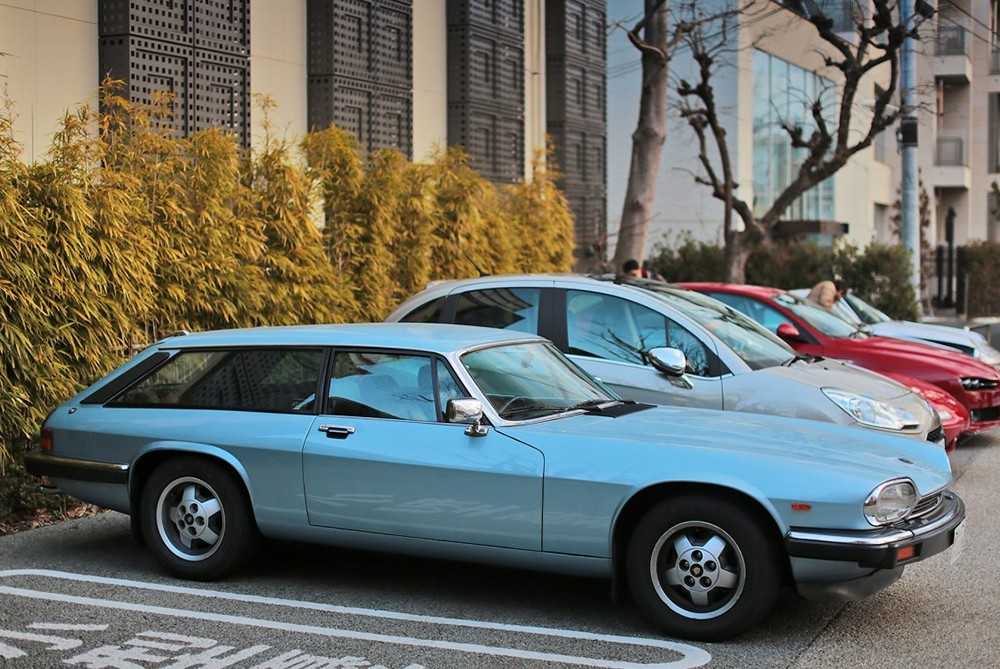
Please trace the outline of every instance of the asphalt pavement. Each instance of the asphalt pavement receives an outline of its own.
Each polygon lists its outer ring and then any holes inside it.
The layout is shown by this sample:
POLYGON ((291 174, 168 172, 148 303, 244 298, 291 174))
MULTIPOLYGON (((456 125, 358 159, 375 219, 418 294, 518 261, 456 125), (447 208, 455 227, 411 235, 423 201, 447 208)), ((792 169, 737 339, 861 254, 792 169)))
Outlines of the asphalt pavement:
POLYGON ((302 545, 272 544, 241 574, 214 584, 183 582, 164 575, 144 549, 131 542, 127 517, 111 512, 0 538, 0 667, 41 667, 215 669, 226 667, 265 669, 537 667, 681 668, 692 667, 981 667, 1000 666, 1000 583, 991 549, 1000 544, 1000 521, 997 517, 1000 434, 968 441, 953 457, 958 489, 969 509, 962 544, 930 560, 909 567, 900 582, 866 601, 848 603, 806 602, 787 592, 773 615, 751 632, 722 645, 668 640, 646 625, 631 606, 612 604, 607 582, 302 545))

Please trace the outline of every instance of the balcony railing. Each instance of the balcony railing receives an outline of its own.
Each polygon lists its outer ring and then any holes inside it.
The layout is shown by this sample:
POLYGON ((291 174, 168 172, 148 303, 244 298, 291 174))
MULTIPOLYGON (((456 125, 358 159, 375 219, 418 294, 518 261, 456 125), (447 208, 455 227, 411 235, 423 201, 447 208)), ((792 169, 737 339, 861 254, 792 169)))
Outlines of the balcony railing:
POLYGON ((959 26, 945 26, 943 25, 938 27, 935 45, 935 52, 937 56, 968 55, 968 42, 965 29, 959 26))
POLYGON ((964 149, 964 139, 956 137, 939 137, 937 140, 936 153, 936 165, 941 166, 959 166, 963 167, 967 165, 964 149))
POLYGON ((1000 74, 1000 47, 993 47, 992 52, 991 74, 1000 74))

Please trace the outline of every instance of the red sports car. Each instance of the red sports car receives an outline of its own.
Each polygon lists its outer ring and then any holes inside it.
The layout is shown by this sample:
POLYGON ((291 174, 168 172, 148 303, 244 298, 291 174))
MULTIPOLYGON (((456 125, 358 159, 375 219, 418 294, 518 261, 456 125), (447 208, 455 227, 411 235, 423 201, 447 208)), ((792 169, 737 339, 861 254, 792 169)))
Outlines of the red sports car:
POLYGON ((687 283, 680 286, 715 297, 753 318, 776 333, 802 354, 848 360, 862 367, 881 373, 905 375, 930 383, 950 394, 968 410, 970 417, 969 433, 1000 426, 1000 373, 997 369, 964 355, 931 345, 869 335, 829 312, 779 289, 756 286, 715 283, 687 283))

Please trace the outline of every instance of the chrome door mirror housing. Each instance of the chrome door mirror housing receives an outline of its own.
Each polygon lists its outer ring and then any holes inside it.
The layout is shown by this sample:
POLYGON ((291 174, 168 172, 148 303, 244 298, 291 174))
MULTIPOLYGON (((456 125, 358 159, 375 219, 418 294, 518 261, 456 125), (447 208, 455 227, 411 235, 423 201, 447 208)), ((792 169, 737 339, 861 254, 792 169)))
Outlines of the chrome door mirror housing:
POLYGON ((651 365, 660 372, 668 376, 676 377, 683 376, 687 369, 687 362, 685 353, 677 348, 667 347, 657 347, 648 351, 646 355, 651 365))
POLYGON ((450 423, 469 424, 465 432, 469 436, 486 436, 488 429, 482 423, 484 410, 482 404, 479 400, 471 398, 464 398, 460 399, 452 399, 447 402, 445 413, 446 421, 450 423))

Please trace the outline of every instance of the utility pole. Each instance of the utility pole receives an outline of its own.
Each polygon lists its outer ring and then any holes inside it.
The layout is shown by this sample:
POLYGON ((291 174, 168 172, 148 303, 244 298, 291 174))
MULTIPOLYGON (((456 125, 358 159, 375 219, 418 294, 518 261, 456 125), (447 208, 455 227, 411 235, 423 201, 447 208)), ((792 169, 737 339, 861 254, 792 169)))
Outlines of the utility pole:
MULTIPOLYGON (((920 292, 921 270, 921 259, 918 178, 918 131, 916 83, 916 40, 907 36, 902 47, 900 66, 900 88, 902 103, 902 112, 900 126, 900 140, 902 173, 901 196, 901 232, 902 242, 911 254, 910 280, 917 297, 918 310, 922 308, 922 296, 920 292)), ((910 29, 914 20, 914 0, 901 0, 899 7, 901 23, 910 29)))

